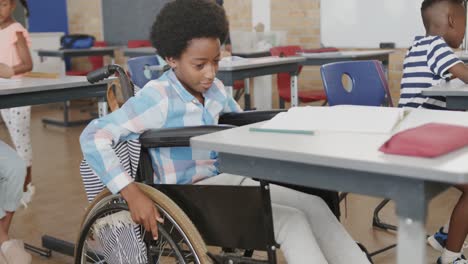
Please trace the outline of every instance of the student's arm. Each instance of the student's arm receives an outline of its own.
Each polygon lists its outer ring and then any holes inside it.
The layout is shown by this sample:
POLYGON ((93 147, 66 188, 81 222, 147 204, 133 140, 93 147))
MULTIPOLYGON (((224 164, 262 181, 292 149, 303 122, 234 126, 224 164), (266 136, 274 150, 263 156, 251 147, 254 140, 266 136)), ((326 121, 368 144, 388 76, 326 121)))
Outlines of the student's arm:
POLYGON ((468 83, 468 66, 462 63, 458 63, 449 69, 449 72, 452 74, 453 78, 458 78, 463 81, 463 82, 468 83))
POLYGON ((135 222, 144 226, 146 230, 151 231, 154 237, 157 238, 157 230, 156 219, 160 219, 159 215, 151 200, 144 195, 135 185, 132 178, 125 170, 112 147, 119 142, 138 138, 140 134, 150 129, 160 128, 164 125, 167 114, 167 100, 151 87, 147 89, 142 89, 138 95, 132 98, 122 106, 122 108, 108 115, 91 122, 82 133, 80 137, 80 142, 84 157, 89 165, 113 194, 120 192, 123 197, 128 203, 132 218, 135 222))
POLYGON ((465 82, 468 82, 468 69, 459 58, 455 55, 453 51, 441 37, 437 37, 430 43, 427 55, 427 65, 432 72, 443 79, 452 78, 452 77, 459 78, 465 82))
POLYGON ((26 40, 22 32, 17 32, 17 38, 16 47, 21 63, 17 65, 13 66, 14 75, 16 75, 28 72, 32 70, 33 65, 28 45, 26 40))

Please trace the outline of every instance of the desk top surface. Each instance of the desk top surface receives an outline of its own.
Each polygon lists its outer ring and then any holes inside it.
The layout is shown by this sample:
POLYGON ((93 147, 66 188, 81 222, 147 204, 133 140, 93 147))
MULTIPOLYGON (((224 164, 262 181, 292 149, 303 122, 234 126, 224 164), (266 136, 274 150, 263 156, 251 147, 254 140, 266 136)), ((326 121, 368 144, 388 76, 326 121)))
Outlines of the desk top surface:
POLYGON ((388 55, 394 52, 393 50, 362 50, 360 51, 346 51, 330 52, 316 53, 312 53, 302 52, 297 54, 301 56, 302 56, 308 59, 333 59, 352 58, 367 57, 371 56, 388 55))
POLYGON ((102 53, 106 54, 111 53, 113 54, 115 50, 119 48, 120 47, 91 47, 93 48, 81 49, 39 49, 35 51, 37 51, 39 56, 58 56, 71 55, 79 53, 80 54, 85 54, 82 56, 86 56, 86 54, 94 55, 97 54, 102 53))
POLYGON ((122 49, 124 50, 122 51, 127 52, 146 52, 150 54, 154 54, 156 53, 156 49, 153 47, 146 47, 130 48, 126 47, 122 49))
POLYGON ((271 56, 269 57, 253 58, 241 59, 229 61, 221 61, 219 65, 219 71, 230 71, 248 69, 258 68, 272 66, 288 64, 295 63, 299 63, 305 61, 305 58, 301 57, 275 57, 271 56))
MULTIPOLYGON (((332 132, 317 131, 312 135, 305 135, 250 131, 250 127, 259 127, 260 123, 227 130, 207 135, 196 137, 190 141, 193 148, 213 150, 226 153, 293 162, 377 173, 391 174, 396 176, 451 183, 468 183, 468 147, 437 158, 430 159, 383 154, 377 149, 390 138, 392 134, 332 132)), ((407 128, 431 122, 450 122, 468 126, 468 113, 462 112, 423 110, 416 110, 421 111, 416 119, 407 117, 399 124, 400 128, 407 128)))
POLYGON ((468 85, 458 79, 455 79, 448 82, 445 82, 439 85, 430 88, 424 89, 423 88, 422 94, 426 96, 468 96, 468 85))
MULTIPOLYGON (((47 78, 21 78, 17 79, 7 80, 0 81, 0 95, 18 94, 19 93, 36 92, 52 90, 60 89, 73 88, 87 86, 91 85, 87 80, 85 76, 68 76, 64 77, 51 79, 47 78)), ((103 82, 109 82, 107 80, 103 82)))

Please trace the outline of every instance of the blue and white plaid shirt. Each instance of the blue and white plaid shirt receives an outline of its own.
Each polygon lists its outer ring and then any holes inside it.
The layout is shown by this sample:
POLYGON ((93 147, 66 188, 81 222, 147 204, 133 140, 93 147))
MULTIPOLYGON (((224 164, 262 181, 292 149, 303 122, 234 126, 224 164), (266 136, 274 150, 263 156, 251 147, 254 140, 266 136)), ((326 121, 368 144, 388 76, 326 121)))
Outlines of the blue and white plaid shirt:
MULTIPOLYGON (((119 142, 138 138, 144 132, 152 129, 209 125, 217 125, 220 114, 231 112, 238 112, 242 111, 240 107, 230 95, 228 95, 221 81, 216 79, 210 89, 204 94, 205 104, 203 105, 183 87, 172 70, 164 74, 157 80, 151 81, 139 92, 125 103, 122 108, 108 115, 93 121, 87 126, 80 137, 80 141, 84 157, 92 169, 101 179, 111 192, 116 193, 133 181, 132 177, 126 172, 112 148, 119 142)), ((206 151, 195 151, 188 147, 165 148, 151 149, 150 154, 156 175, 156 183, 179 184, 190 184, 215 175, 219 173, 216 164, 217 153, 206 151)))

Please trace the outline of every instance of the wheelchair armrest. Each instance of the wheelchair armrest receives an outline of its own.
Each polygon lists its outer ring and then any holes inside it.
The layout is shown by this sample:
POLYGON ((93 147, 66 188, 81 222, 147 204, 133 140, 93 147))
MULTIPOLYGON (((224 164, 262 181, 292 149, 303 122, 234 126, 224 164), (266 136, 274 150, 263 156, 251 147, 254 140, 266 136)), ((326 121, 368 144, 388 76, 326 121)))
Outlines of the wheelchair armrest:
POLYGON ((237 126, 241 126, 259 122, 269 120, 275 116, 279 113, 288 111, 284 109, 278 110, 256 111, 246 111, 238 113, 227 113, 220 116, 219 120, 219 124, 225 124, 237 126))
POLYGON ((142 134, 139 139, 143 147, 147 148, 170 147, 181 147, 190 146, 190 138, 196 136, 212 133, 223 130, 232 128, 235 126, 223 125, 217 126, 196 126, 190 127, 170 128, 164 129, 150 130, 142 134))

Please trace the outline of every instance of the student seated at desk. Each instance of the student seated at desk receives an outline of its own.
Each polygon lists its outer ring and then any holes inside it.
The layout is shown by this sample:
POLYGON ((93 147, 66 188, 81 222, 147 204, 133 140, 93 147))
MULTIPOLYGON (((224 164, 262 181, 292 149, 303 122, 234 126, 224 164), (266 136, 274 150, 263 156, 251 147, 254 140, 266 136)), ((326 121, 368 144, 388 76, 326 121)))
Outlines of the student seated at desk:
MULTIPOLYGON (((420 92, 425 89, 457 77, 468 84, 468 68, 451 50, 460 46, 464 38, 466 26, 466 11, 463 4, 463 0, 424 0, 421 9, 424 25, 426 29, 426 36, 417 37, 407 53, 404 63, 403 77, 401 84, 401 97, 399 103, 400 107, 418 107, 442 110, 446 108, 445 97, 425 97, 420 92)), ((462 194, 452 213, 450 224, 440 228, 438 232, 429 238, 428 242, 436 249, 442 251, 442 255, 436 262, 440 264, 463 264, 468 263, 464 258, 461 251, 468 232, 468 185, 457 185, 456 188, 460 190, 462 194)))
MULTIPOLYGON (((218 124, 218 118, 222 113, 242 111, 240 107, 231 96, 226 93, 224 86, 216 77, 220 55, 221 40, 225 39, 228 29, 228 23, 224 10, 212 0, 177 0, 167 4, 160 12, 152 28, 151 40, 161 56, 167 61, 171 68, 157 80, 151 81, 134 97, 129 100, 118 110, 89 124, 81 136, 80 140, 84 156, 90 166, 113 193, 120 193, 128 203, 133 221, 143 225, 156 239, 158 235, 157 222, 160 216, 152 201, 141 192, 120 163, 112 146, 118 142, 136 138, 144 132, 151 129, 218 124)), ((282 187, 271 185, 271 192, 275 239, 280 244, 288 263, 369 263, 365 255, 359 248, 322 199, 282 187)), ((150 153, 157 176, 156 182, 163 184, 208 184, 231 185, 255 185, 259 183, 243 177, 218 173, 216 153, 198 151, 194 161, 192 149, 188 148, 166 148, 152 149, 150 153)))
MULTIPOLYGON (((32 61, 29 50, 30 42, 29 35, 26 29, 19 23, 15 21, 12 15, 16 7, 16 0, 0 0, 0 78, 14 78, 19 77, 23 74, 32 70, 32 61)), ((27 164, 27 174, 23 188, 24 193, 22 202, 26 205, 31 199, 34 189, 31 184, 32 172, 31 174, 32 158, 32 151, 30 135, 30 118, 31 106, 24 106, 0 110, 1 115, 7 127, 16 150, 20 156, 27 164)), ((22 4, 28 12, 28 6, 26 0, 20 0, 22 4)))
POLYGON ((24 162, 8 145, 1 141, 0 142, 0 264, 24 264, 31 263, 31 255, 25 251, 24 246, 22 241, 14 239, 10 239, 8 232, 14 213, 19 208, 21 201, 23 184, 26 173, 26 167, 24 162))

